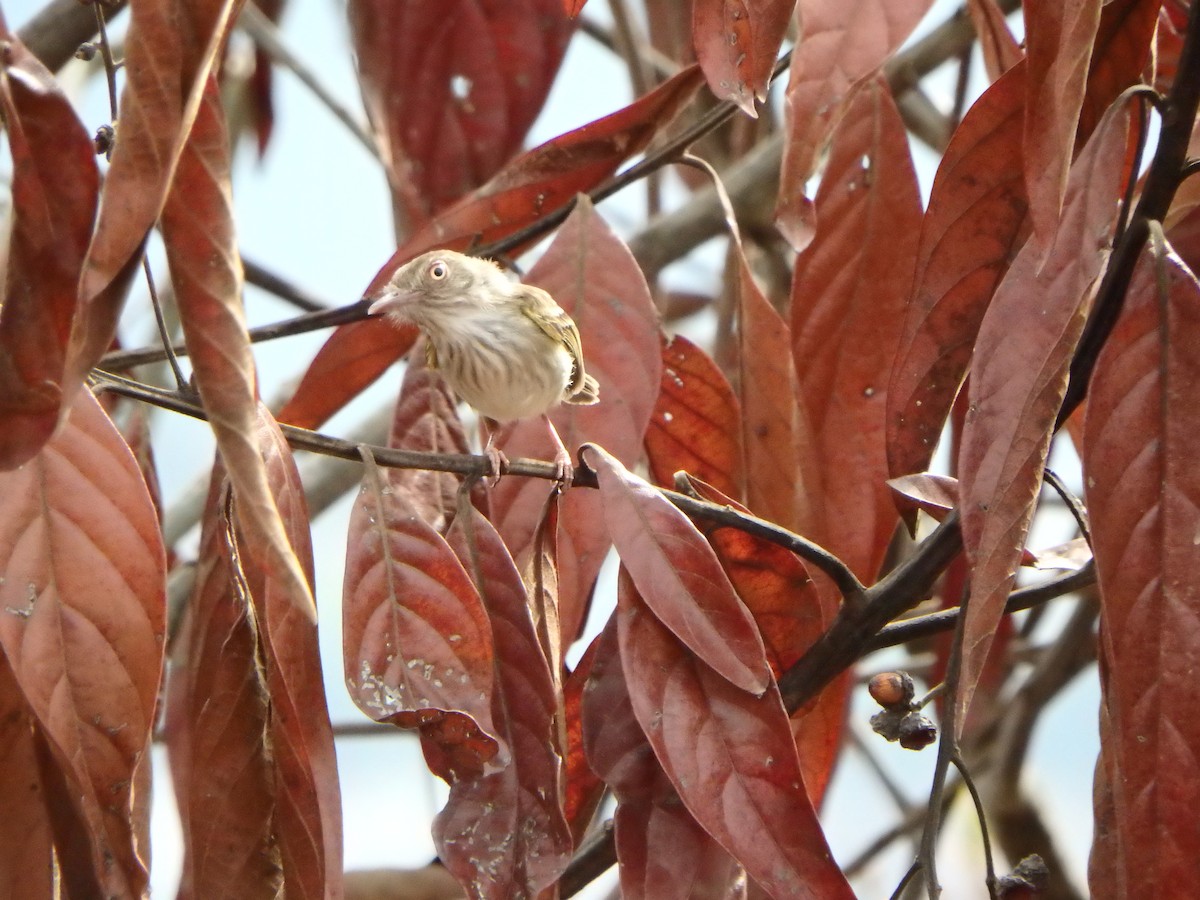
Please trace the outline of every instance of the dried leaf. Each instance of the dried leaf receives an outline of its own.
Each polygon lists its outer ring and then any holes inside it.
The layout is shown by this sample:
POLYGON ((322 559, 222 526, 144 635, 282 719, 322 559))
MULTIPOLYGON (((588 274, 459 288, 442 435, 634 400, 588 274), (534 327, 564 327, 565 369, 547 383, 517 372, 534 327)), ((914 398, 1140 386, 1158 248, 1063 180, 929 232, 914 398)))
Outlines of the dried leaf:
POLYGON ((1065 4, 1057 0, 1027 0, 1023 5, 1026 27, 1027 56, 1029 65, 1024 123, 1024 155, 1025 181, 1034 233, 1043 248, 1048 247, 1054 238, 1064 200, 1075 141, 1075 134, 1085 93, 1087 75, 1100 18, 1102 0, 1084 0, 1065 4))
POLYGON ((1019 63, 991 85, 967 113, 950 142, 937 173, 921 229, 913 288, 905 313, 904 331, 892 370, 887 399, 887 439, 889 474, 896 477, 928 470, 949 411, 963 379, 986 307, 1027 234, 1025 193, 1021 158, 1026 66, 1019 63))
POLYGON ((0 820, 0 897, 54 897, 54 849, 46 798, 39 774, 34 739, 35 721, 4 655, 0 653, 0 807, 5 811, 0 820))
POLYGON ((319 428, 331 417, 375 381, 412 347, 418 336, 417 328, 411 326, 398 329, 389 322, 374 318, 338 327, 328 338, 306 370, 293 395, 279 412, 278 421, 309 429, 319 428))
POLYGON ((721 370, 707 354, 685 338, 678 335, 669 339, 663 337, 662 351, 663 365, 661 387, 644 440, 651 473, 655 483, 671 487, 675 472, 685 471, 731 495, 741 496, 742 450, 739 429, 741 415, 737 398, 721 370))
POLYGON ((657 490, 627 470, 620 462, 595 445, 587 445, 587 462, 596 469, 608 532, 627 570, 657 617, 693 652, 716 672, 744 691, 760 695, 770 681, 763 644, 755 623, 734 590, 713 551, 697 528, 657 490))
POLYGON ((1127 172, 1130 119, 1127 109, 1112 109, 1073 167, 1060 224, 1044 262, 1041 248, 1031 241, 1022 248, 997 291, 980 327, 969 389, 969 406, 958 458, 964 546, 972 566, 971 592, 964 626, 962 678, 958 695, 962 723, 1020 560, 1049 445, 1052 428, 1065 391, 1070 360, 1083 325, 1084 315, 1107 256, 1127 172))
POLYGON ((129 283, 137 267, 147 235, 163 213, 183 153, 209 87, 209 82, 241 0, 149 0, 134 4, 124 48, 125 85, 120 102, 120 133, 105 180, 99 217, 80 281, 80 313, 75 320, 68 348, 66 393, 78 386, 111 343, 129 283))
POLYGON ((131 813, 131 785, 139 762, 148 749, 162 668, 165 633, 165 559, 154 508, 132 455, 89 391, 78 393, 65 424, 34 459, 0 478, 0 645, 68 793, 70 813, 77 817, 91 856, 78 859, 104 891, 116 896, 139 896, 146 887, 145 848, 137 847, 131 813))
POLYGON ((357 706, 374 720, 422 730, 441 746, 447 762, 443 777, 481 770, 500 750, 491 710, 494 652, 488 615, 470 578, 443 538, 419 516, 404 494, 389 489, 374 462, 368 462, 350 521, 343 595, 343 631, 346 683, 357 706))
POLYGON ((819 530, 804 532, 842 559, 862 580, 873 580, 898 521, 887 486, 886 413, 889 375, 900 345, 903 312, 910 288, 920 220, 920 202, 903 124, 885 85, 878 80, 858 93, 838 128, 827 169, 815 202, 823 221, 813 242, 797 260, 792 290, 792 337, 802 410, 818 440, 816 454, 824 521, 819 530), (853 517, 839 512, 853 509, 853 517))
POLYGON ((347 10, 364 103, 379 140, 403 232, 423 225, 429 217, 485 182, 519 149, 526 133, 542 107, 573 31, 572 14, 559 0, 509 0, 505 2, 398 3, 393 0, 351 0, 347 10))
POLYGON ((1200 847, 1200 827, 1192 813, 1200 799, 1194 749, 1200 742, 1194 710, 1198 700, 1194 664, 1198 639, 1196 574, 1200 499, 1194 445, 1200 421, 1194 399, 1200 383, 1200 318, 1200 288, 1193 273, 1166 247, 1160 256, 1149 247, 1138 261, 1122 315, 1098 359, 1091 386, 1083 459, 1102 606, 1100 647, 1104 713, 1101 730, 1103 766, 1097 770, 1098 789, 1109 793, 1110 812, 1097 808, 1097 823, 1109 827, 1106 881, 1091 883, 1095 897, 1190 895, 1200 889, 1195 860, 1200 847))
POLYGON ((12 469, 36 454, 52 434, 60 419, 66 349, 76 308, 78 283, 97 208, 100 181, 92 142, 71 105, 47 69, 0 23, 5 43, 0 92, 7 141, 12 155, 12 209, 0 327, 0 469, 12 469))
POLYGON ((957 478, 926 472, 889 479, 887 483, 895 495, 898 508, 903 513, 923 511, 939 522, 959 505, 959 487, 957 478))
POLYGON ((850 898, 854 895, 831 855, 805 789, 786 712, 774 681, 758 698, 737 689, 679 642, 638 595, 629 572, 623 570, 618 582, 618 619, 621 661, 635 714, 659 762, 691 813, 770 895, 782 897, 850 898))
POLYGON ((1082 148, 1095 129, 1108 106, 1127 88, 1141 82, 1150 58, 1162 0, 1113 0, 1103 6, 1090 61, 1075 141, 1076 148, 1082 148))
POLYGON ((454 779, 447 804, 434 821, 433 833, 440 858, 463 885, 469 885, 472 896, 484 898, 532 897, 555 882, 571 860, 572 840, 562 809, 560 759, 555 722, 559 696, 536 632, 521 578, 497 531, 469 504, 455 520, 446 538, 476 583, 490 616, 495 657, 497 691, 493 700, 493 719, 512 752, 511 759, 497 771, 470 774, 454 779))
POLYGON ((930 7, 933 0, 890 0, 884 4, 873 0, 800 0, 798 11, 800 38, 793 56, 786 98, 787 134, 776 219, 778 227, 795 250, 802 251, 812 239, 814 225, 811 204, 804 194, 805 184, 814 172, 820 151, 843 112, 846 103, 858 82, 875 72, 902 43, 930 7))
POLYGON ((588 682, 583 711, 585 748, 592 766, 611 787, 619 805, 613 818, 623 898, 657 900, 729 896, 740 869, 727 852, 699 825, 679 799, 635 717, 620 662, 615 618, 611 620, 594 644, 596 663, 588 682))
POLYGON ((692 5, 692 33, 697 56, 710 88, 718 99, 734 101, 748 116, 756 117, 755 101, 765 101, 772 73, 796 0, 773 0, 751 3, 744 0, 696 0, 692 5))
POLYGON ((968 0, 966 5, 975 29, 989 79, 995 82, 1005 72, 1024 58, 1024 53, 1007 26, 1006 17, 994 0, 968 0))

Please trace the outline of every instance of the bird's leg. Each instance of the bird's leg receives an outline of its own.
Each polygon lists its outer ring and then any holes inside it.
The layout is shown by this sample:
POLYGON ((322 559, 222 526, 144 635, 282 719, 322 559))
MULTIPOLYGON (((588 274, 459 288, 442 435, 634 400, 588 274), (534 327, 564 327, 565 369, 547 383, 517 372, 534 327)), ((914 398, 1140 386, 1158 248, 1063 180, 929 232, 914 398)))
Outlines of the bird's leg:
POLYGON ((554 459, 555 471, 555 477, 561 493, 571 486, 574 476, 574 469, 571 457, 557 432, 556 428, 548 415, 543 416, 556 446, 556 451, 554 459))
POLYGON ((500 424, 496 421, 487 417, 481 417, 487 438, 482 454, 488 459, 488 469, 486 476, 489 480, 489 484, 494 487, 509 468, 509 461, 503 452, 495 446, 496 434, 500 424))

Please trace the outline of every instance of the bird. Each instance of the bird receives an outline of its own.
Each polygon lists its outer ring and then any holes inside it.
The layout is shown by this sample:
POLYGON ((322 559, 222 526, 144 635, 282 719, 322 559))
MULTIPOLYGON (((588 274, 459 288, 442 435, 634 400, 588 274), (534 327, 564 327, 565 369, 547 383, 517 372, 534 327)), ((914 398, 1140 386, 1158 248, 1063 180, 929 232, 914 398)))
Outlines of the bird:
POLYGON ((545 418, 556 443, 555 472, 560 489, 569 485, 573 477, 572 461, 547 414, 561 403, 590 406, 599 402, 599 383, 585 370, 581 337, 576 324, 546 290, 509 279, 495 262, 444 249, 428 251, 400 266, 380 291, 370 297, 369 316, 383 316, 394 325, 414 324, 425 337, 425 355, 429 367, 440 371, 452 390, 483 417, 488 435, 484 451, 493 485, 507 469, 508 461, 494 445, 498 424, 540 416, 545 418))

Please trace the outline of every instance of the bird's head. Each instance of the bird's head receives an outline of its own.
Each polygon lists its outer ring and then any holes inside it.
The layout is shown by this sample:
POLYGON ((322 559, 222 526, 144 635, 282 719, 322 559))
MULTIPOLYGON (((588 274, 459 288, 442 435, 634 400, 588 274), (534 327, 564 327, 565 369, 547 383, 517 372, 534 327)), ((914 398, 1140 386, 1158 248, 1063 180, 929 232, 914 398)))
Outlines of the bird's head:
POLYGON ((444 317, 460 314, 497 295, 505 295, 510 289, 510 283, 494 263, 447 250, 434 250, 421 255, 400 267, 380 292, 374 296, 368 311, 370 315, 384 315, 421 326, 435 324, 444 317))

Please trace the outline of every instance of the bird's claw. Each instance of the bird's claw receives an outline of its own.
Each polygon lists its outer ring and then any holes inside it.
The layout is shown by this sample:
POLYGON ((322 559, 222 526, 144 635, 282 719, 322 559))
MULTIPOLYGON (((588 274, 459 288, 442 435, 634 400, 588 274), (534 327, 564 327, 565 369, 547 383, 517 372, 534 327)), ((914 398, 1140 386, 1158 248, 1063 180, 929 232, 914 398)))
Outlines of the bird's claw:
POLYGON ((572 485, 574 477, 574 468, 570 454, 561 445, 555 455, 554 463, 555 469, 555 478, 560 494, 572 485))
POLYGON ((489 445, 483 450, 487 460, 485 476, 489 487, 495 487, 503 475, 509 471, 509 461, 505 454, 493 445, 489 445))

